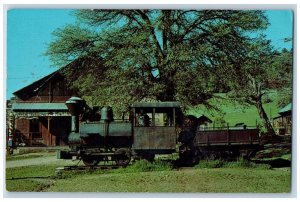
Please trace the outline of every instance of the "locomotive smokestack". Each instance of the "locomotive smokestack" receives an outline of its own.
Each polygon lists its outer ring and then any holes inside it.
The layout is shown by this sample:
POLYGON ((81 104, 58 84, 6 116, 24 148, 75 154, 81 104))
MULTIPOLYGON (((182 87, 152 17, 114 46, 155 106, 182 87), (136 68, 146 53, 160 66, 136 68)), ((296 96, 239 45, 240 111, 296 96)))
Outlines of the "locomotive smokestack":
POLYGON ((74 97, 74 96, 70 98, 70 99, 66 101, 66 105, 70 112, 72 116, 71 131, 73 133, 77 133, 79 130, 79 115, 84 112, 84 107, 86 103, 84 100, 78 97, 74 97))

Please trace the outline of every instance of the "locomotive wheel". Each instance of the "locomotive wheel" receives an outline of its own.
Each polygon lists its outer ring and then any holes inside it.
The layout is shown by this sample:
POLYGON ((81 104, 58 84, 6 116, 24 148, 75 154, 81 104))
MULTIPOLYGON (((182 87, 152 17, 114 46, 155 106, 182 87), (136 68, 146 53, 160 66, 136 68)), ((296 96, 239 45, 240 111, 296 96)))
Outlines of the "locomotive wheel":
POLYGON ((118 166, 120 166, 124 167, 128 165, 130 163, 131 159, 131 153, 128 149, 122 148, 120 149, 118 149, 115 153, 115 161, 118 166))
POLYGON ((96 166, 99 162, 100 161, 94 158, 96 157, 88 156, 84 156, 83 158, 82 156, 83 163, 87 166, 96 166))

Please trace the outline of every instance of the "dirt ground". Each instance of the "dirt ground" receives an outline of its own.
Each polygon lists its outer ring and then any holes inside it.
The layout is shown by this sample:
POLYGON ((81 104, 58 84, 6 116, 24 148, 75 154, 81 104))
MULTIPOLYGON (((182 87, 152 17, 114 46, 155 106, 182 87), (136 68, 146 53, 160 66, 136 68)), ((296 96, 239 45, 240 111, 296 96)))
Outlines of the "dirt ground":
MULTIPOLYGON (((67 161, 59 159, 57 159, 56 154, 56 153, 43 154, 42 152, 43 156, 39 157, 31 158, 27 159, 23 159, 15 160, 5 161, 6 168, 11 168, 27 166, 37 165, 56 164, 69 164, 73 162, 71 160, 67 161)), ((37 154, 39 153, 34 153, 37 154)))

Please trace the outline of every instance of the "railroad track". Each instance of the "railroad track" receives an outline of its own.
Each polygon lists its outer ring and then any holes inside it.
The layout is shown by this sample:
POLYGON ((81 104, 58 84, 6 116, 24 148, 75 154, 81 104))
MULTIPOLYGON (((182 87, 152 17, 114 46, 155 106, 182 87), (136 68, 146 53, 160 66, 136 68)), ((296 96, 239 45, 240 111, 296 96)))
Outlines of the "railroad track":
POLYGON ((67 171, 75 171, 92 170, 108 170, 120 168, 122 166, 112 165, 99 165, 97 166, 65 166, 56 168, 56 172, 67 171))

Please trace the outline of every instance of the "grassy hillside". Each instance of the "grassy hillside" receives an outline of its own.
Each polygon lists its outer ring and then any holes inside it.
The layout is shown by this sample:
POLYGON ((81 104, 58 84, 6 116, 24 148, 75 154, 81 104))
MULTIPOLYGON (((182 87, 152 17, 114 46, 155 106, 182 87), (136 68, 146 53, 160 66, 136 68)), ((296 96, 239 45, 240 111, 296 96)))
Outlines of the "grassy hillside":
MULTIPOLYGON (((217 119, 224 119, 230 126, 234 126, 237 123, 244 123, 248 126, 254 126, 258 123, 261 123, 258 112, 255 106, 249 106, 243 105, 234 100, 228 98, 226 94, 218 93, 220 94, 215 94, 213 98, 209 100, 209 104, 215 107, 219 108, 219 110, 206 108, 204 105, 199 105, 193 108, 187 110, 186 114, 191 114, 197 116, 204 115, 208 117, 214 121, 217 119)), ((273 118, 279 115, 278 112, 280 108, 277 106, 278 96, 276 92, 269 92, 268 96, 270 97, 272 102, 263 104, 264 108, 269 118, 273 118)))

